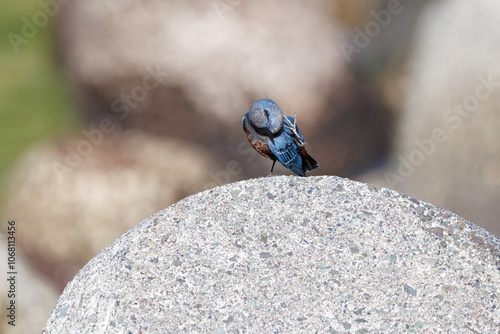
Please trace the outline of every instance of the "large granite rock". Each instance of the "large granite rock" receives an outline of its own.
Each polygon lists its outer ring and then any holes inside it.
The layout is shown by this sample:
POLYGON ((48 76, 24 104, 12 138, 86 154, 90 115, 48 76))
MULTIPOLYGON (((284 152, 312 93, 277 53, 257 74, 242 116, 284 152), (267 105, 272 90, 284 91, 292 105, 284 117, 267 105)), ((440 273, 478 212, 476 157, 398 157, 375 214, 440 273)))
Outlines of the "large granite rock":
POLYGON ((44 333, 85 333, 274 332, 341 332, 364 333, 370 331, 407 332, 471 332, 494 333, 500 329, 500 309, 498 302, 500 283, 500 239, 450 212, 394 191, 335 177, 312 177, 306 178, 280 176, 233 183, 191 196, 150 217, 129 231, 89 262, 67 286, 46 324, 44 333))

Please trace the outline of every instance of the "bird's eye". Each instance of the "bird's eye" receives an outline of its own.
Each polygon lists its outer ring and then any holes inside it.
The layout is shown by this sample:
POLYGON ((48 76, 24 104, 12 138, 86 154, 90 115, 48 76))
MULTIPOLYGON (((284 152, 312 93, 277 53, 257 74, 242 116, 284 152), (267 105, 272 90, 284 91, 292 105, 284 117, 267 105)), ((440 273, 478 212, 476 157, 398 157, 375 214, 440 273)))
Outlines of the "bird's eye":
POLYGON ((269 113, 267 110, 264 110, 264 113, 266 116, 270 114, 269 113))

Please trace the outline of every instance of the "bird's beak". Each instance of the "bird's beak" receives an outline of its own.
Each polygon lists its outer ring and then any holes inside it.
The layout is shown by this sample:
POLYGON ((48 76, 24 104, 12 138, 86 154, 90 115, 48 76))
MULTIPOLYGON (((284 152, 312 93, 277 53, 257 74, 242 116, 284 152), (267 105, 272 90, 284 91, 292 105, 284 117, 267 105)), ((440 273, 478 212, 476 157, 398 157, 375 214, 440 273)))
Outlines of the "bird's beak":
POLYGON ((271 124, 268 124, 266 128, 268 129, 271 134, 276 134, 278 132, 279 128, 280 127, 273 123, 269 123, 271 124))

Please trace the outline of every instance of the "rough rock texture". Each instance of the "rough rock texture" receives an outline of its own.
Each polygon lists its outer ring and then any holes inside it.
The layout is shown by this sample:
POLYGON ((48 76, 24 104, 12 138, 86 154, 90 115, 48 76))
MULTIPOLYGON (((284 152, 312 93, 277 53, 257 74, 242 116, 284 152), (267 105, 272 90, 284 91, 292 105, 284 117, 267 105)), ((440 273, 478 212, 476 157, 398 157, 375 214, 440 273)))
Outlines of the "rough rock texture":
POLYGON ((496 333, 500 328, 500 309, 498 302, 500 283, 500 239, 480 228, 443 209, 390 190, 335 177, 296 177, 278 176, 233 183, 191 196, 150 217, 129 231, 89 262, 67 286, 46 325, 43 333, 70 333, 93 332, 103 333, 260 332, 341 332, 364 333, 369 331, 406 332, 468 332, 496 333))
POLYGON ((398 133, 395 140, 396 146, 388 169, 381 179, 369 178, 361 179, 419 197, 456 213, 500 236, 500 205, 500 121, 500 49, 497 44, 500 37, 500 2, 493 0, 481 0, 473 3, 466 0, 451 1, 435 1, 421 18, 416 36, 416 43, 412 58, 406 97, 401 107, 402 111, 398 133))

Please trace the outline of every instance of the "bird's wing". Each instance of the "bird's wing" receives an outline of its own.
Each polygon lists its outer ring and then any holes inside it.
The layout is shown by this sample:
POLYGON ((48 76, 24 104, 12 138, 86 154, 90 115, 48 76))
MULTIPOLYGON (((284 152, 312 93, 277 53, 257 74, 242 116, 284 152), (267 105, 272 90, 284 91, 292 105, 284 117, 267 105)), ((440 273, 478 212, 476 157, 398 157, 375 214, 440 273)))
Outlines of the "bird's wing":
POLYGON ((272 153, 276 156, 277 160, 287 168, 296 174, 301 176, 305 176, 304 170, 302 166, 302 158, 299 153, 300 149, 292 136, 282 131, 281 135, 269 140, 269 147, 272 153))

